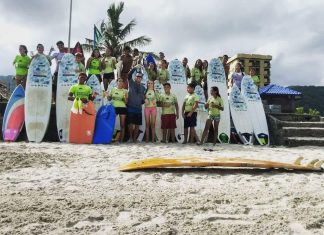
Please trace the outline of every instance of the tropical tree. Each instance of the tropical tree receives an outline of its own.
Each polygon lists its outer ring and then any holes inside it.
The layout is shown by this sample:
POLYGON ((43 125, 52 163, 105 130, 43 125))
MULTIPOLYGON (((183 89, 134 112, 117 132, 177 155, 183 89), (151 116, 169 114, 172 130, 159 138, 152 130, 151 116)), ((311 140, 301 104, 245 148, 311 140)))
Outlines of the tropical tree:
POLYGON ((110 5, 107 11, 107 16, 108 20, 106 21, 103 20, 98 30, 95 25, 94 40, 86 39, 87 43, 82 45, 85 50, 91 50, 95 47, 102 48, 107 47, 111 48, 113 56, 118 57, 122 54, 122 51, 125 46, 135 47, 148 45, 151 41, 151 38, 145 36, 141 36, 137 38, 127 41, 127 38, 130 34, 136 25, 136 20, 132 19, 129 23, 125 25, 120 22, 120 16, 124 9, 124 2, 121 2, 117 5, 114 3, 110 5))

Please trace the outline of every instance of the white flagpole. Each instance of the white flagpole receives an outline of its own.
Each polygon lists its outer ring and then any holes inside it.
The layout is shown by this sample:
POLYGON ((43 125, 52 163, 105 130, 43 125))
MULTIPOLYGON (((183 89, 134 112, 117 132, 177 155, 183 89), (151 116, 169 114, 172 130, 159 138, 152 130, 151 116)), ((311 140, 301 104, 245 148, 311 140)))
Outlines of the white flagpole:
POLYGON ((70 0, 70 9, 69 22, 69 26, 68 41, 68 53, 70 53, 70 47, 71 33, 71 26, 72 12, 72 0, 70 0))

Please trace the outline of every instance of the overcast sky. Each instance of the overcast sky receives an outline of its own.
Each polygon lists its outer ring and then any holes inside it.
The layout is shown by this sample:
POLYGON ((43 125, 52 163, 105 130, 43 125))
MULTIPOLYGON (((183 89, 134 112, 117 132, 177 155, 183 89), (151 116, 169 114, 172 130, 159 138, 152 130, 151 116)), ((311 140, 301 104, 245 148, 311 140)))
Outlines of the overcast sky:
MULTIPOLYGON (((157 52, 164 51, 168 60, 176 58, 188 57, 191 66, 197 58, 209 60, 214 57, 225 54, 231 56, 237 53, 249 53, 268 54, 273 56, 271 73, 271 79, 273 83, 285 85, 324 85, 324 0, 226 0, 134 0, 125 2, 125 10, 122 16, 122 22, 126 23, 135 18, 137 22, 136 28, 128 39, 143 35, 151 37, 153 41, 150 45, 140 49, 157 52)), ((37 43, 43 43, 47 50, 59 40, 63 40, 67 44, 68 34, 69 0, 0 0, 0 75, 14 74, 13 59, 18 52, 18 46, 23 43, 31 50, 35 50, 37 43)), ((111 3, 117 1, 93 0, 74 0, 73 5, 71 46, 79 40, 82 44, 85 38, 92 38, 93 32, 93 24, 97 23, 106 18, 106 10, 111 3)))

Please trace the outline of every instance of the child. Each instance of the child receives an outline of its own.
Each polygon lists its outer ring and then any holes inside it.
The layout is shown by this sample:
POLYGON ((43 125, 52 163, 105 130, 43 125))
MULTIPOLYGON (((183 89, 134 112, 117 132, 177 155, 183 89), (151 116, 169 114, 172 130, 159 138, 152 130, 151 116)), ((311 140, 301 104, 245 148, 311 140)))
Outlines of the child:
POLYGON ((76 62, 77 63, 76 72, 78 74, 82 73, 86 73, 86 70, 84 64, 82 63, 83 59, 83 57, 82 53, 79 52, 75 54, 76 62))
POLYGON ((127 113, 127 109, 126 105, 128 101, 128 93, 126 89, 124 89, 124 83, 123 79, 119 78, 117 81, 117 87, 113 88, 109 94, 108 95, 108 100, 112 100, 112 104, 115 108, 116 114, 116 116, 119 115, 120 121, 120 133, 121 133, 119 141, 120 143, 123 142, 125 134, 126 117, 127 113))
POLYGON ((199 99, 198 95, 194 93, 195 85, 194 83, 190 83, 187 87, 187 91, 188 93, 185 98, 182 107, 182 115, 184 119, 184 140, 183 144, 187 144, 188 134, 188 128, 190 128, 190 138, 189 142, 192 143, 194 142, 195 134, 196 134, 195 129, 196 124, 197 126, 197 114, 196 110, 198 107, 198 103, 199 99))
POLYGON ((232 73, 231 82, 231 86, 233 86, 234 82, 238 87, 240 90, 241 88, 241 83, 244 76, 244 74, 242 70, 243 70, 243 68, 242 64, 238 62, 235 66, 235 70, 233 74, 232 73))
POLYGON ((155 128, 157 109, 156 107, 157 103, 157 95, 154 90, 154 82, 149 80, 147 83, 147 89, 145 92, 145 107, 144 111, 145 117, 146 129, 145 133, 146 137, 146 142, 149 142, 149 132, 151 126, 152 142, 155 142, 155 128))
POLYGON ((161 69, 159 69, 157 74, 157 78, 162 85, 163 85, 169 81, 169 73, 167 69, 167 61, 165 60, 161 60, 161 69))
POLYGON ((96 75, 100 83, 102 82, 101 73, 101 63, 100 59, 101 55, 100 54, 99 49, 95 48, 92 53, 90 58, 88 59, 86 64, 86 68, 88 71, 88 80, 91 76, 92 75, 96 75))
POLYGON ((159 101, 160 105, 162 108, 161 123, 162 135, 162 143, 166 143, 167 137, 171 135, 171 142, 174 143, 175 141, 175 135, 176 121, 179 117, 179 109, 177 99, 175 95, 170 93, 171 87, 170 83, 166 83, 162 86, 164 87, 164 91, 165 93, 160 95, 159 97, 159 101))
POLYGON ((13 62, 13 64, 15 67, 16 70, 15 79, 17 87, 20 84, 25 88, 28 71, 29 65, 31 60, 30 57, 27 56, 28 51, 26 46, 24 45, 20 45, 19 47, 19 51, 20 55, 17 55, 15 58, 13 62))
POLYGON ((156 79, 157 74, 156 73, 154 70, 154 65, 151 61, 146 69, 146 71, 148 75, 148 79, 151 81, 155 81, 156 79))
POLYGON ((92 94, 92 88, 85 84, 87 77, 88 76, 84 73, 80 73, 79 76, 79 83, 72 86, 69 91, 69 95, 68 100, 74 101, 71 111, 75 113, 80 112, 78 113, 82 114, 82 106, 88 102, 88 100, 94 100, 95 98, 95 94, 92 94))
POLYGON ((223 101, 220 96, 218 88, 215 86, 210 88, 210 92, 211 96, 208 100, 205 105, 205 108, 208 109, 208 118, 206 121, 205 127, 202 136, 200 144, 203 144, 212 123, 214 120, 214 137, 213 144, 216 145, 216 143, 218 135, 218 127, 220 119, 220 111, 224 110, 223 105, 223 101))
POLYGON ((201 85, 201 82, 203 78, 203 67, 202 60, 200 59, 198 59, 195 64, 194 68, 192 68, 191 75, 191 83, 194 83, 196 85, 201 85))
POLYGON ((252 79, 253 80, 255 85, 259 88, 260 86, 260 80, 258 76, 257 77, 255 68, 251 67, 249 73, 250 71, 250 75, 252 79))

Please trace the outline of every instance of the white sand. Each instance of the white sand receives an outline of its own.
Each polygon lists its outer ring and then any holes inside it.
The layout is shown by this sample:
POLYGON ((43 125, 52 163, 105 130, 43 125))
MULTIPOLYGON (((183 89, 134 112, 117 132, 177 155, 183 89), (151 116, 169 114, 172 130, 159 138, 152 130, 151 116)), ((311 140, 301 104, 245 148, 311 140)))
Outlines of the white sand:
POLYGON ((324 173, 291 172, 274 170, 267 171, 257 170, 228 170, 214 169, 164 170, 124 173, 117 170, 120 165, 136 159, 158 156, 174 157, 179 156, 208 156, 243 157, 291 162, 299 156, 303 156, 308 160, 316 158, 324 159, 324 148, 313 147, 283 148, 246 147, 241 145, 223 145, 211 148, 216 151, 206 151, 200 146, 136 144, 110 145, 104 146, 43 143, 39 144, 15 143, 10 144, 0 143, 0 234, 7 234, 304 234, 324 234, 324 173))

